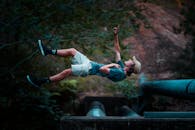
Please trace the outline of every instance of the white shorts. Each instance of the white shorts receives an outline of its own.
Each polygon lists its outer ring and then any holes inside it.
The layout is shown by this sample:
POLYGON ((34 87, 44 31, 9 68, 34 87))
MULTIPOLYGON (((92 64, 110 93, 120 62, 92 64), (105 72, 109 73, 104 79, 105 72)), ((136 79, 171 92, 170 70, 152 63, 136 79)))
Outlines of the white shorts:
POLYGON ((72 59, 72 63, 71 67, 72 71, 72 74, 76 76, 83 76, 83 77, 88 75, 89 73, 89 71, 91 68, 90 60, 84 55, 81 53, 77 51, 77 52, 73 58, 72 59))

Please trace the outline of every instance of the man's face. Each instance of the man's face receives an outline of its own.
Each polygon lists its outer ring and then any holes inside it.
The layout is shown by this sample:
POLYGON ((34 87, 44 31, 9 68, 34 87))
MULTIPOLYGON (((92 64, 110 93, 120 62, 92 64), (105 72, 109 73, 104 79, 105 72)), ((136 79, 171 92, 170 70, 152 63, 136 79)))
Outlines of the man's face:
POLYGON ((126 67, 130 68, 134 66, 135 64, 130 58, 129 60, 124 62, 126 67))

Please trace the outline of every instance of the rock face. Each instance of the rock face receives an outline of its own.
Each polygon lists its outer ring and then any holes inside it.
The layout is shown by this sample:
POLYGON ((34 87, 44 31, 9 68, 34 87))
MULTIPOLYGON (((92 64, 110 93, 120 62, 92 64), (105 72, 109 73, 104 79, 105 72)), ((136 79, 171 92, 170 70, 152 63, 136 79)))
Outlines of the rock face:
POLYGON ((138 57, 138 58, 142 63, 142 72, 149 74, 153 79, 163 79, 174 78, 174 75, 170 68, 173 65, 168 62, 178 57, 180 53, 185 47, 186 43, 191 39, 189 38, 184 36, 183 32, 179 33, 178 30, 180 22, 183 18, 177 10, 173 10, 167 9, 157 5, 149 3, 136 3, 135 5, 140 9, 142 10, 141 13, 145 18, 145 19, 150 25, 150 27, 147 27, 143 20, 136 20, 136 22, 140 25, 138 30, 136 34, 128 38, 124 39, 123 44, 125 45, 129 45, 130 47, 130 55, 134 55, 138 57))

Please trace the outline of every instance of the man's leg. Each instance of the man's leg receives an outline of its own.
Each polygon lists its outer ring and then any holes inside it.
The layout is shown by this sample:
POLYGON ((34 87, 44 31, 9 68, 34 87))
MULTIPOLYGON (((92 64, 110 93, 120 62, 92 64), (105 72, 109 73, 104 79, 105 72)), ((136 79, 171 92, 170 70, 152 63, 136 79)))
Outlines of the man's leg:
POLYGON ((56 82, 61 80, 67 77, 72 75, 72 70, 70 67, 69 69, 65 69, 65 70, 55 75, 49 77, 50 81, 52 82, 56 82))
POLYGON ((75 56, 77 51, 77 50, 73 48, 68 48, 70 49, 62 49, 56 50, 56 52, 57 50, 56 55, 64 57, 71 56, 75 56))

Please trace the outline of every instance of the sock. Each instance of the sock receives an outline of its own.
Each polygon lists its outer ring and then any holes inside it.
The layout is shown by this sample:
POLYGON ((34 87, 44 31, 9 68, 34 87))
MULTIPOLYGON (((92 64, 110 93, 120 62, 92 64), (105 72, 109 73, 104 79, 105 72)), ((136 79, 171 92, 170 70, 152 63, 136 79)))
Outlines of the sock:
POLYGON ((46 49, 46 51, 48 54, 55 55, 57 54, 57 50, 55 49, 49 50, 51 49, 46 49))
POLYGON ((42 78, 38 79, 37 83, 38 81, 38 84, 42 85, 41 84, 47 83, 51 83, 51 80, 47 77, 42 78))

